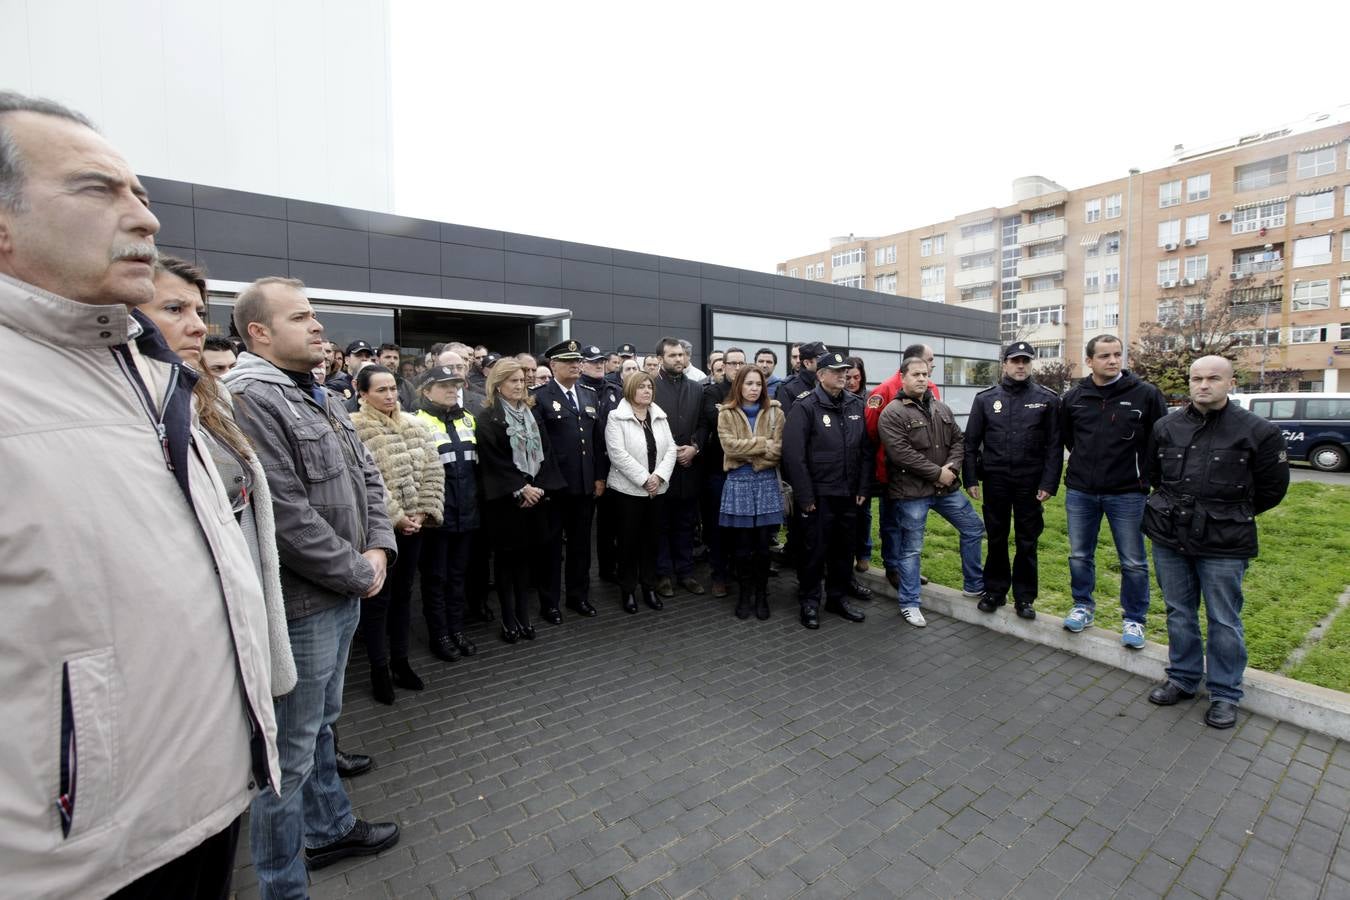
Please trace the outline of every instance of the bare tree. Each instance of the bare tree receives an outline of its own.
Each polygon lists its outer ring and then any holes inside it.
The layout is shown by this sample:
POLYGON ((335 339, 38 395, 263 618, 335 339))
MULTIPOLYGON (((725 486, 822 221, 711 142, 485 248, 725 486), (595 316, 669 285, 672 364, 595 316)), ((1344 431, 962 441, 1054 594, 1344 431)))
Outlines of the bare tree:
POLYGON ((1034 367, 1034 378, 1037 383, 1061 395, 1074 383, 1078 380, 1073 367, 1064 358, 1040 360, 1034 367))

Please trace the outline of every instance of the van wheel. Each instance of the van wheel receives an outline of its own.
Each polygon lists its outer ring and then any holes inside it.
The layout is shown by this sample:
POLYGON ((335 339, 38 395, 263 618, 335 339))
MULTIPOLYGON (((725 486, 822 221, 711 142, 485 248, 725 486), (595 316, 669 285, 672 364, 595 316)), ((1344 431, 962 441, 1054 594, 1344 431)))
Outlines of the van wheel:
POLYGON ((1347 457, 1346 451, 1342 447, 1331 444, 1325 444, 1312 449, 1309 453, 1307 459, 1312 466, 1320 471, 1333 472, 1340 471, 1346 467, 1347 457))

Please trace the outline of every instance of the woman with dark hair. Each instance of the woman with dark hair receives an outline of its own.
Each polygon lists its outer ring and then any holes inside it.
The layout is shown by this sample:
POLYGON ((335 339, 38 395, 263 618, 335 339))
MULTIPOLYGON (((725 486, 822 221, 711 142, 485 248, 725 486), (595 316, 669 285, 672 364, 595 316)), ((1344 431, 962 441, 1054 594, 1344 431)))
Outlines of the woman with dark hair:
POLYGON ((296 671, 291 649, 280 582, 280 569, 270 491, 265 474, 249 441, 234 421, 231 397, 201 361, 207 329, 206 275, 202 268, 167 254, 156 261, 153 300, 139 308, 154 322, 169 347, 190 369, 179 376, 193 379, 193 413, 222 484, 244 536, 263 589, 271 659, 271 686, 273 697, 290 693, 296 682, 296 671))
POLYGON ((445 475, 429 431, 415 416, 400 410, 397 380, 390 370, 376 363, 363 367, 354 380, 360 407, 350 417, 363 444, 370 452, 385 483, 387 511, 395 532, 397 559, 378 594, 361 602, 360 630, 367 649, 373 695, 378 703, 393 705, 395 686, 420 692, 425 685, 408 664, 411 592, 421 546, 421 530, 424 523, 440 524, 443 513, 445 475))
POLYGON ((476 416, 476 439, 486 530, 494 558, 495 582, 502 613, 501 639, 508 643, 535 639, 535 631, 529 620, 528 595, 534 583, 532 561, 539 553, 540 545, 558 539, 558 525, 548 501, 548 492, 564 490, 566 485, 551 455, 547 433, 540 429, 532 411, 534 399, 529 393, 526 369, 516 358, 502 358, 489 369, 485 385, 486 397, 481 413, 476 416))
POLYGON ((739 585, 739 595, 734 615, 747 620, 752 610, 761 621, 770 617, 767 593, 770 543, 784 521, 784 506, 777 467, 781 458, 785 418, 779 401, 768 398, 763 374, 756 366, 743 366, 733 381, 725 403, 718 405, 718 434, 724 453, 723 469, 727 474, 721 502, 719 523, 733 537, 739 585))
MULTIPOLYGON (((872 541, 872 497, 860 507, 859 514, 855 520, 855 572, 864 573, 869 571, 873 546, 872 541)), ((845 372, 845 389, 866 401, 868 392, 868 384, 864 362, 860 357, 852 356, 846 359, 850 366, 845 372)), ((873 484, 873 493, 879 495, 879 485, 873 484)))

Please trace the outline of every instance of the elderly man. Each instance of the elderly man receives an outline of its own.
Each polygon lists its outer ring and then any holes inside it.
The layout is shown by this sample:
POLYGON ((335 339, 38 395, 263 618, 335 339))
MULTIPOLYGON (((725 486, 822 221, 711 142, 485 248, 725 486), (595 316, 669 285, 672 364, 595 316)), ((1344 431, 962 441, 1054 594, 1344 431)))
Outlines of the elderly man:
POLYGON ((196 380, 137 307, 152 300, 157 221, 132 167, 81 115, 54 103, 0 91, 0 351, 7 363, 0 371, 0 459, 7 516, 0 517, 0 595, 5 601, 5 627, 0 633, 0 871, 4 895, 42 897, 218 897, 228 894, 242 812, 257 793, 279 783, 264 600, 255 568, 211 460, 191 422, 191 392, 196 380))
POLYGON ((1288 488, 1289 476, 1286 446, 1279 427, 1227 400, 1234 383, 1232 363, 1219 356, 1206 356, 1194 361, 1189 370, 1190 404, 1182 411, 1159 419, 1152 430, 1148 456, 1149 478, 1155 489, 1145 505, 1142 528, 1152 541, 1154 566, 1167 611, 1169 661, 1165 680, 1147 695, 1151 703, 1168 706, 1193 697, 1203 676, 1211 701, 1203 721, 1220 730, 1234 726, 1247 657, 1241 615, 1244 600, 1241 583, 1250 560, 1258 555, 1256 515, 1279 505, 1288 488), (1208 647, 1201 638, 1197 611, 1202 595, 1206 608, 1208 647))

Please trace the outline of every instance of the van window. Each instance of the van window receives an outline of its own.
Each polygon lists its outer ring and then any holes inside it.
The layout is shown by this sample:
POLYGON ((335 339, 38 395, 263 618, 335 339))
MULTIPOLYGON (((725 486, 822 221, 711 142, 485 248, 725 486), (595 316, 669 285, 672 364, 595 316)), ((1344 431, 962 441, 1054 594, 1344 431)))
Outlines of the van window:
POLYGON ((1268 419, 1285 419, 1294 417, 1296 400, 1292 399, 1285 399, 1281 400, 1256 400, 1251 402, 1251 411, 1256 414, 1268 419))
POLYGON ((1320 420, 1350 420, 1350 399, 1328 398, 1321 399, 1307 399, 1305 410, 1305 418, 1320 420))

